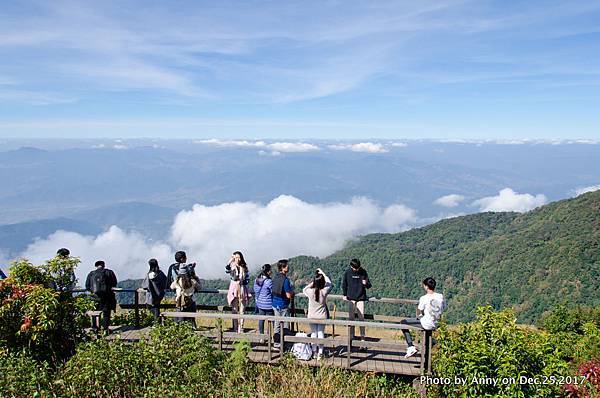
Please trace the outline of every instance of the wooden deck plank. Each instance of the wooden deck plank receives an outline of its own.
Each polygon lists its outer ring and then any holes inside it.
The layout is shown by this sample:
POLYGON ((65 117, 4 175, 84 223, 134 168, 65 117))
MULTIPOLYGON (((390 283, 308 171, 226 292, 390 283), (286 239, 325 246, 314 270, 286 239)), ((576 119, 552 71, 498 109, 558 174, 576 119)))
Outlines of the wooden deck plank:
MULTIPOLYGON (((352 350, 351 355, 351 370, 366 372, 412 375, 416 376, 420 374, 420 355, 406 360, 403 356, 406 350, 405 345, 400 344, 396 341, 371 338, 367 342, 356 344, 367 347, 367 351, 352 350), (373 342, 379 342, 381 346, 377 347, 373 342)), ((251 362, 267 364, 269 360, 267 343, 260 343, 261 336, 257 334, 255 330, 250 330, 242 336, 229 332, 224 333, 223 346, 223 351, 228 352, 233 351, 235 342, 244 339, 249 340, 251 347, 248 357, 251 362)), ((309 361, 298 361, 304 365, 313 367, 324 366, 346 368, 347 360, 345 348, 340 356, 340 348, 344 347, 345 335, 337 339, 330 339, 330 343, 328 348, 329 356, 323 358, 320 362, 313 358, 309 361)), ((106 337, 110 339, 121 339, 127 341, 136 341, 149 338, 151 328, 136 329, 123 327, 106 337)), ((214 347, 218 350, 218 343, 214 331, 210 330, 203 330, 196 333, 212 339, 214 347)), ((279 350, 273 349, 273 363, 279 362, 279 350)))

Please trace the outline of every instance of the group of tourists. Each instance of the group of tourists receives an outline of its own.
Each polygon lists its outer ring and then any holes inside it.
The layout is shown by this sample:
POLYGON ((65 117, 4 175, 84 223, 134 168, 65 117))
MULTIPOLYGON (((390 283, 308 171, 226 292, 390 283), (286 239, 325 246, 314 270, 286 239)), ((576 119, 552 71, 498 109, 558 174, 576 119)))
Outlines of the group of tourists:
MULTIPOLYGON (((288 276, 290 262, 286 259, 278 260, 274 274, 271 264, 264 264, 254 282, 252 292, 249 288, 250 280, 250 271, 241 251, 235 251, 224 268, 230 278, 227 301, 233 313, 243 315, 253 294, 255 303, 255 314, 271 316, 286 317, 291 316, 290 307, 295 295, 294 285, 288 276)), ((159 320, 161 303, 169 289, 175 292, 175 306, 179 312, 196 312, 195 293, 201 291, 201 281, 195 273, 196 263, 188 263, 185 251, 177 251, 175 255, 175 263, 170 265, 166 274, 160 269, 158 261, 154 258, 148 261, 149 268, 141 287, 146 290, 146 304, 153 315, 155 322, 159 320)), ((344 273, 341 286, 344 298, 348 304, 348 320, 364 321, 365 305, 367 299, 367 290, 372 287, 367 271, 362 267, 360 260, 355 258, 350 260, 348 269, 344 273)), ((95 269, 89 273, 86 279, 85 288, 93 294, 97 303, 97 310, 102 311, 102 327, 108 334, 111 314, 116 308, 116 298, 113 290, 117 285, 117 279, 114 272, 107 268, 103 260, 95 261, 95 269)), ((434 330, 446 305, 443 295, 435 291, 436 281, 429 276, 422 283, 425 294, 420 297, 418 305, 419 317, 402 319, 401 323, 427 330, 434 330)), ((330 319, 327 298, 333 287, 332 281, 321 268, 317 268, 311 281, 302 291, 308 300, 308 319, 330 319)), ((311 337, 321 339, 325 337, 325 325, 321 323, 310 323, 311 337)), ((289 333, 289 323, 284 322, 282 331, 279 322, 274 322, 274 345, 277 349, 280 333, 289 333)), ((408 346, 406 357, 414 356, 418 350, 414 345, 409 330, 402 330, 408 346)), ((244 334, 244 319, 233 319, 232 330, 244 334)), ((323 344, 315 344, 312 349, 318 359, 323 356, 323 344)), ((57 256, 66 258, 70 256, 69 249, 62 248, 57 251, 57 256)), ((258 326, 258 334, 265 334, 265 320, 260 320, 258 326)), ((361 325, 358 339, 365 340, 365 327, 361 325)), ((6 278, 5 274, 0 270, 0 279, 6 278)), ((75 281, 75 276, 71 274, 73 288, 75 281)), ((350 331, 354 336, 354 327, 350 331)))

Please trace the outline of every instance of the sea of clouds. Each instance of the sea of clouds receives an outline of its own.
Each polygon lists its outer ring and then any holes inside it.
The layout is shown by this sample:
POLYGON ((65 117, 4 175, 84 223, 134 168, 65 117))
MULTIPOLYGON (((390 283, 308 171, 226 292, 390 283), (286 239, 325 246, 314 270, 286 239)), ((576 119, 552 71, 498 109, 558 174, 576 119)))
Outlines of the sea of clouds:
MULTIPOLYGON (((101 259, 116 272, 119 279, 142 278, 146 272, 148 259, 156 257, 164 270, 173 262, 174 251, 186 250, 189 262, 197 262, 197 273, 203 278, 225 278, 224 266, 233 251, 239 250, 243 252, 252 270, 256 270, 264 263, 272 263, 281 258, 287 258, 299 255, 326 256, 342 248, 352 239, 365 234, 376 232, 399 232, 452 215, 442 214, 436 219, 419 219, 416 211, 400 203, 382 207, 369 198, 359 197, 345 203, 339 202, 320 204, 308 203, 290 195, 282 195, 265 204, 250 202, 233 202, 210 206, 198 204, 177 214, 170 229, 169 237, 165 242, 152 241, 140 233, 124 230, 115 225, 97 236, 87 236, 67 231, 58 231, 42 239, 35 240, 20 256, 38 264, 53 256, 59 247, 68 247, 73 255, 79 257, 82 262, 76 274, 81 281, 92 268, 95 261, 101 259)), ((545 204, 547 200, 544 195, 520 194, 506 187, 496 195, 475 200, 467 206, 483 211, 511 211, 524 212, 545 204)), ((434 203, 447 208, 454 208, 467 199, 463 195, 450 194, 437 199, 434 203)))

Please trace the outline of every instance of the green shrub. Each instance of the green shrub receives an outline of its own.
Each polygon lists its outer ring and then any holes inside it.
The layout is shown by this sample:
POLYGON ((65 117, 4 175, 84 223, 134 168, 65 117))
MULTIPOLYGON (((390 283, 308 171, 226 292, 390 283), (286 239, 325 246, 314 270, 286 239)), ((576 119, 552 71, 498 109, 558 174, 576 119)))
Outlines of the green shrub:
POLYGON ((35 266, 25 260, 15 262, 10 270, 10 277, 0 282, 0 348, 17 352, 27 348, 34 358, 56 362, 73 354, 76 342, 82 339, 84 335, 83 329, 87 322, 86 311, 93 308, 93 303, 85 297, 73 297, 72 292, 56 290, 50 286, 64 289, 66 281, 65 274, 71 275, 79 260, 75 258, 56 258, 41 266, 35 266))
POLYGON ((134 343, 125 343, 118 341, 97 340, 80 346, 75 356, 61 369, 57 382, 60 387, 60 395, 70 397, 158 396, 165 397, 198 396, 210 396, 209 392, 219 386, 223 365, 223 355, 213 348, 208 340, 194 333, 188 322, 171 324, 153 329, 149 341, 142 341, 134 343))
POLYGON ((50 392, 51 386, 51 367, 45 362, 39 362, 30 357, 26 352, 0 352, 0 396, 7 398, 34 397, 46 397, 51 396, 50 392))
POLYGON ((553 310, 543 316, 538 325, 549 332, 554 333, 567 332, 569 333, 584 334, 584 325, 591 322, 600 328, 600 306, 592 307, 579 306, 569 307, 565 303, 558 306, 553 310))
MULTIPOLYGON (((111 317, 111 325, 120 325, 135 326, 135 310, 124 310, 111 317)), ((139 327, 145 327, 150 326, 154 324, 154 318, 151 312, 147 308, 143 308, 139 310, 139 327)))
POLYGON ((449 384, 438 385, 434 390, 436 395, 446 397, 460 396, 465 397, 495 396, 502 397, 541 397, 558 396, 563 392, 558 384, 544 384, 522 383, 520 377, 537 378, 542 381, 544 376, 565 376, 569 375, 568 354, 560 341, 551 337, 548 333, 522 329, 516 325, 514 314, 510 311, 494 312, 490 306, 477 308, 477 321, 460 325, 455 331, 442 324, 439 330, 439 341, 433 361, 434 376, 450 378, 453 382, 449 384), (476 379, 497 380, 498 384, 472 382, 476 379), (459 378, 465 380, 464 385, 453 381, 459 378))

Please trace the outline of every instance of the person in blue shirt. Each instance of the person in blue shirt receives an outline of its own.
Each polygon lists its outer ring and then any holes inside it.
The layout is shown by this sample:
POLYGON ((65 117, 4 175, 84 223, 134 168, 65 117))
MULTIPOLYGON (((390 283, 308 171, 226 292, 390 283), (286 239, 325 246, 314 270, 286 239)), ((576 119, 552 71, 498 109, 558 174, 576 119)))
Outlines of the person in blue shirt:
MULTIPOLYGON (((289 271, 288 259, 283 259, 278 261, 277 266, 279 273, 273 277, 272 286, 272 305, 275 316, 290 316, 289 305, 294 296, 294 288, 287 275, 289 271)), ((280 333, 280 323, 276 321, 274 331, 275 335, 276 337, 280 333)), ((282 331, 285 335, 285 330, 289 328, 289 323, 286 321, 283 325, 284 331, 282 331)), ((277 337, 275 338, 277 342, 277 337)))

